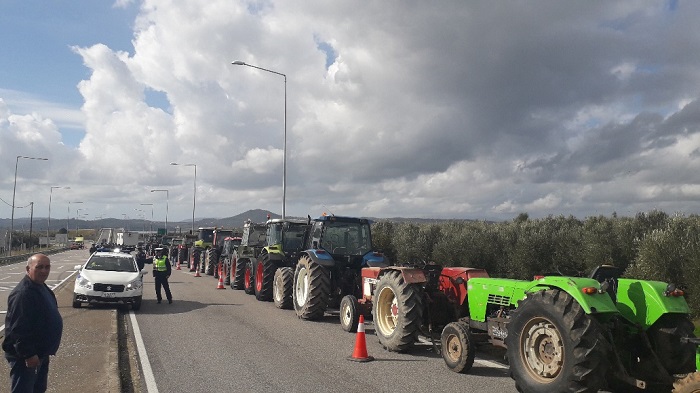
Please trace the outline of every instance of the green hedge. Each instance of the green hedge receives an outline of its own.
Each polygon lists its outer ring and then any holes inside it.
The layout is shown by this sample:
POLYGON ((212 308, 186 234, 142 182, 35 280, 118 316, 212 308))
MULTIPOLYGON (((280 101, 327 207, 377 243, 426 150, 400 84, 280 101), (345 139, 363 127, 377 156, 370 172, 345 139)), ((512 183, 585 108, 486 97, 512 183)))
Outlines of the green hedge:
POLYGON ((643 279, 671 282, 686 289, 687 297, 694 317, 700 317, 700 292, 696 290, 700 278, 700 216, 669 215, 657 210, 645 213, 638 213, 635 217, 597 216, 581 220, 572 216, 552 216, 541 219, 531 219, 525 214, 519 215, 515 220, 506 222, 454 221, 425 224, 378 221, 373 224, 373 236, 375 247, 382 250, 390 260, 398 264, 431 261, 447 266, 484 267, 491 276, 531 280, 534 275, 552 272, 560 272, 567 275, 587 275, 600 264, 611 264, 625 269, 625 276, 643 279))

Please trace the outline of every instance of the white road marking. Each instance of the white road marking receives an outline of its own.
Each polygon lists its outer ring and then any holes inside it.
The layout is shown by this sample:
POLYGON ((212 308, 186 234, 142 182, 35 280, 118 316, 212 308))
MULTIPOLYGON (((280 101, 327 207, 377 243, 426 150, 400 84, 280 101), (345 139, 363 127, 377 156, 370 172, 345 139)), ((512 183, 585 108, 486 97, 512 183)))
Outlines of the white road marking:
POLYGON ((133 309, 129 313, 138 352, 146 385, 147 391, 149 393, 158 393, 158 389, 155 380, 142 337, 140 333, 140 329, 133 309))

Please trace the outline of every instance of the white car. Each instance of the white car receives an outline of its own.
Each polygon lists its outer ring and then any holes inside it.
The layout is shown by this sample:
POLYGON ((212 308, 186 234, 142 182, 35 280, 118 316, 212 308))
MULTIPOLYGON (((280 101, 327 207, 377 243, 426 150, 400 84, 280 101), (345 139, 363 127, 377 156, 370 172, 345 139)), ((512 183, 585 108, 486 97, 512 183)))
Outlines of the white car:
POLYGON ((105 304, 113 304, 130 305, 134 311, 139 310, 142 302, 143 284, 143 276, 145 271, 140 271, 133 255, 119 252, 94 252, 84 265, 76 265, 74 269, 78 271, 74 286, 73 307, 80 308, 83 303, 94 304, 98 303, 105 304))

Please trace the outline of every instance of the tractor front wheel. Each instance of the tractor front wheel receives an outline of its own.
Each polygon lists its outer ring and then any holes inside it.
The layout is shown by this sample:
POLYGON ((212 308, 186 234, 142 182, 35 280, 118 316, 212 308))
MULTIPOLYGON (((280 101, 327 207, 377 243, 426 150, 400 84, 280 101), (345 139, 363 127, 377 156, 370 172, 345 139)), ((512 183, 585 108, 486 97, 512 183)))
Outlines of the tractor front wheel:
POLYGON ((289 267, 283 267, 276 270, 274 277, 273 288, 273 300, 276 307, 282 309, 292 309, 292 299, 293 289, 294 273, 293 269, 289 267))
POLYGON ((527 295, 511 315, 511 321, 508 326, 508 334, 505 340, 511 377, 515 380, 518 390, 525 393, 546 391, 559 392, 596 392, 606 385, 606 376, 609 366, 607 357, 609 346, 603 335, 602 327, 592 316, 587 314, 576 300, 566 292, 559 290, 541 290, 527 295))
POLYGON ((690 374, 684 378, 679 380, 674 383, 672 393, 700 393, 700 372, 697 372, 690 374))
POLYGON ((410 349, 417 340, 422 322, 424 307, 421 288, 416 284, 406 283, 400 271, 390 271, 380 277, 374 294, 373 315, 375 330, 380 342, 387 350, 397 352, 404 352, 410 349))
POLYGON ((342 298, 340 305, 340 319, 341 327, 347 332, 356 332, 358 327, 359 319, 359 310, 358 301, 356 297, 352 295, 347 295, 342 298))
POLYGON ((305 320, 316 320, 322 318, 328 305, 330 289, 330 278, 325 268, 307 256, 302 256, 299 260, 295 270, 293 290, 293 303, 295 311, 298 317, 305 320))
POLYGON ((475 357, 475 346, 473 341, 469 332, 469 326, 464 322, 450 322, 443 330, 441 336, 441 344, 442 356, 448 368, 453 371, 459 373, 465 373, 469 371, 473 365, 475 357))
POLYGON ((255 293, 255 285, 253 265, 253 261, 247 260, 245 265, 244 274, 244 289, 245 293, 251 295, 255 293))
POLYGON ((256 276, 255 279, 255 295, 257 300, 262 301, 268 301, 272 300, 273 284, 276 266, 269 258, 269 254, 265 254, 257 263, 255 272, 256 276))

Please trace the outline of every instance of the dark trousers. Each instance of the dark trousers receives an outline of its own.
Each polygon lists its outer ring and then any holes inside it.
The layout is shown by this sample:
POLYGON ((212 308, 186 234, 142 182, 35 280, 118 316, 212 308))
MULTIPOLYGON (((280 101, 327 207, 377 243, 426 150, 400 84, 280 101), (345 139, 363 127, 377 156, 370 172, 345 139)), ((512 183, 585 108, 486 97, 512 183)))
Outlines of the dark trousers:
POLYGON ((24 359, 7 359, 10 366, 11 388, 11 393, 44 393, 47 389, 49 362, 49 356, 40 359, 40 365, 34 368, 30 368, 26 367, 24 359))
POLYGON ((171 292, 169 287, 168 278, 166 275, 161 275, 159 274, 154 277, 155 279, 155 288, 157 300, 160 301, 162 300, 161 289, 161 285, 165 291, 166 297, 168 300, 172 300, 171 292))

